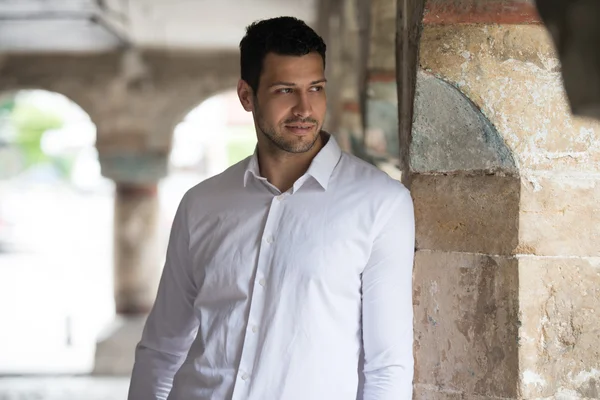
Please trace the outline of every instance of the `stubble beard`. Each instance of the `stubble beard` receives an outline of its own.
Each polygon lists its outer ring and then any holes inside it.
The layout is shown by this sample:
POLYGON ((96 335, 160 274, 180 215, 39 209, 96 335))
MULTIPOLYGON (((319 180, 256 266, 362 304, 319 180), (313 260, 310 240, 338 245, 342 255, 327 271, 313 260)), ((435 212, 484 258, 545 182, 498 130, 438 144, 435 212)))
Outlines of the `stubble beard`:
POLYGON ((259 130, 276 148, 285 152, 296 154, 307 152, 313 148, 319 137, 321 125, 315 119, 309 118, 304 119, 298 118, 294 118, 286 120, 283 125, 287 125, 295 123, 310 123, 314 124, 316 128, 312 140, 306 142, 307 136, 302 137, 300 136, 288 139, 275 127, 266 125, 257 102, 255 100, 254 105, 256 116, 256 123, 259 130))

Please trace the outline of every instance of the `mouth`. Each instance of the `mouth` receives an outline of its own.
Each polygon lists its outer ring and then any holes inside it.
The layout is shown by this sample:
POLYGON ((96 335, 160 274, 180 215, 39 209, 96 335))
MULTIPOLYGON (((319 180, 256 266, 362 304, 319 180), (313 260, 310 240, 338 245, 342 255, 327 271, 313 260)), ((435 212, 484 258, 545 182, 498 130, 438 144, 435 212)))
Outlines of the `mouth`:
POLYGON ((292 124, 288 125, 285 125, 286 129, 294 134, 299 135, 301 135, 309 133, 314 129, 315 125, 313 124, 292 124))

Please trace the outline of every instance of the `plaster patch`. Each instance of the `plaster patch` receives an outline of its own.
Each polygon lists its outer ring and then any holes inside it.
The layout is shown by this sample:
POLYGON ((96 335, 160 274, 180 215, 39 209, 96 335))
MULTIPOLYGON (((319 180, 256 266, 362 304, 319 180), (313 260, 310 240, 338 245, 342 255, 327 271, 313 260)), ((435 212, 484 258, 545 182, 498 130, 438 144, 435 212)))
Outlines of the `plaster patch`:
POLYGON ((527 385, 532 385, 530 384, 539 385, 543 387, 547 385, 547 383, 541 376, 534 372, 530 370, 526 370, 522 375, 523 383, 527 385))
POLYGON ((538 179, 534 176, 530 174, 526 173, 525 172, 522 176, 524 180, 530 184, 533 188, 533 192, 538 192, 543 188, 540 183, 538 179))
POLYGON ((575 391, 570 389, 560 388, 557 392, 555 396, 542 399, 540 400, 572 400, 579 399, 582 397, 575 391))
POLYGON ((577 374, 574 378, 571 378, 572 382, 576 384, 581 385, 588 382, 591 378, 592 379, 600 380, 600 370, 598 370, 594 368, 593 368, 589 371, 582 371, 577 374))

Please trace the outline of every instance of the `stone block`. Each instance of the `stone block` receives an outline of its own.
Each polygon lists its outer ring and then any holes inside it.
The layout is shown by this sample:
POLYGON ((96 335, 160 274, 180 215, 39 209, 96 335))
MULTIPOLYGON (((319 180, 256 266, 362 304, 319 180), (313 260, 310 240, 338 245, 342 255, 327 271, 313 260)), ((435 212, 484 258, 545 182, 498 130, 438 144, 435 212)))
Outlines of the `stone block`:
POLYGON ((417 80, 415 104, 415 112, 410 153, 411 169, 416 172, 443 172, 485 170, 490 171, 509 171, 515 173, 517 168, 510 150, 506 145, 503 138, 496 129, 474 104, 457 88, 429 74, 420 72, 417 80))
POLYGON ((413 399, 416 400, 517 400, 515 398, 488 396, 471 395, 458 391, 444 391, 432 385, 415 385, 413 393, 413 399))
POLYGON ((585 399, 600 399, 600 258, 576 258, 572 257, 554 258, 529 256, 519 258, 519 295, 521 327, 519 331, 520 343, 519 355, 521 390, 523 398, 585 399))
POLYGON ((449 82, 457 87, 476 104, 500 133, 516 159, 520 170, 587 171, 600 172, 600 122, 573 117, 565 93, 560 70, 560 64, 547 31, 543 26, 501 26, 461 25, 433 26, 429 25, 424 28, 420 50, 420 60, 422 68, 449 82))
POLYGON ((517 246, 518 232, 519 197, 520 183, 518 178, 493 175, 470 176, 462 175, 432 175, 414 174, 411 190, 415 206, 416 230, 416 243, 418 249, 428 249, 440 251, 459 251, 497 255, 511 255, 517 246))
POLYGON ((517 394, 518 364, 517 336, 518 332, 518 279, 517 260, 513 258, 460 253, 417 251, 415 261, 414 288, 415 322, 415 384, 432 386, 448 394, 438 393, 433 397, 421 397, 437 399, 463 399, 475 396, 515 398, 517 394), (458 392, 462 396, 455 397, 453 392, 458 392))
POLYGON ((424 20, 423 24, 527 24, 540 23, 540 18, 536 10, 534 0, 455 0, 451 1, 445 0, 427 0, 424 20))
POLYGON ((448 392, 440 391, 439 388, 433 385, 427 385, 415 384, 413 392, 413 399, 416 400, 464 400, 463 393, 459 392, 448 392))
POLYGON ((519 229, 519 253, 552 256, 586 256, 595 257, 600 256, 600 179, 596 176, 558 174, 548 175, 531 174, 524 177, 522 184, 519 229))

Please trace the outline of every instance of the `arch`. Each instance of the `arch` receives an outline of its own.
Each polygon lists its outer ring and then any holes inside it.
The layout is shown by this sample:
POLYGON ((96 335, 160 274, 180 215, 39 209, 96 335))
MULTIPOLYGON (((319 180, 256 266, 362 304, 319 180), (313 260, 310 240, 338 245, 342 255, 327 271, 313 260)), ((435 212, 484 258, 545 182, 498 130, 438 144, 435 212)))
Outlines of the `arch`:
POLYGON ((252 115, 244 110, 239 103, 235 88, 230 86, 228 90, 220 90, 210 97, 203 100, 189 111, 173 129, 171 148, 169 155, 169 175, 161 182, 159 191, 166 216, 165 223, 170 223, 179 202, 185 191, 201 181, 221 172, 231 165, 251 154, 256 144, 256 138, 252 115))
POLYGON ((81 95, 81 91, 77 90, 69 90, 69 88, 58 85, 43 82, 28 84, 16 84, 11 81, 4 81, 0 78, 0 102, 3 98, 12 96, 17 93, 21 92, 36 91, 42 91, 59 95, 68 100, 85 114, 96 127, 98 118, 93 115, 94 108, 93 104, 88 97, 81 95))
MULTIPOLYGON (((214 142, 214 139, 223 140, 232 140, 231 134, 237 134, 231 131, 243 129, 242 138, 252 142, 252 151, 256 141, 254 133, 254 124, 252 114, 245 111, 239 103, 235 89, 223 90, 216 93, 212 96, 200 102, 197 106, 190 110, 178 125, 174 128, 174 135, 180 134, 182 138, 185 133, 186 125, 194 130, 187 136, 192 136, 196 139, 206 142, 214 142), (211 135, 210 130, 220 130, 227 133, 228 137, 221 135, 211 135), (245 136, 249 134, 252 136, 245 136)), ((224 163, 207 173, 211 175, 220 172, 225 168, 225 163, 228 166, 240 160, 240 156, 233 156, 224 163)), ((172 148, 171 157, 176 156, 172 151, 178 149, 172 148)), ((238 133, 237 137, 239 140, 240 136, 238 133)))
POLYGON ((159 122, 156 131, 157 134, 161 134, 168 133, 168 147, 170 152, 173 142, 173 135, 177 126, 194 110, 200 106, 206 101, 228 92, 232 90, 236 87, 239 75, 223 77, 213 82, 208 82, 202 83, 196 82, 197 87, 191 88, 187 88, 176 96, 172 96, 172 101, 167 105, 163 111, 163 118, 159 122))
POLYGON ((140 54, 148 73, 138 81, 131 81, 123 66, 123 53, 116 51, 111 53, 55 56, 47 54, 39 55, 12 54, 5 57, 0 65, 0 91, 38 88, 63 94, 77 103, 90 115, 98 130, 98 146, 102 152, 105 147, 116 147, 127 152, 131 150, 128 146, 138 146, 131 141, 122 139, 125 134, 135 136, 145 150, 156 153, 168 152, 171 144, 173 129, 189 111, 200 102, 220 92, 237 85, 239 78, 239 53, 228 51, 195 54, 171 52, 159 52, 148 50, 140 54), (118 143, 113 143, 116 136, 118 143))

